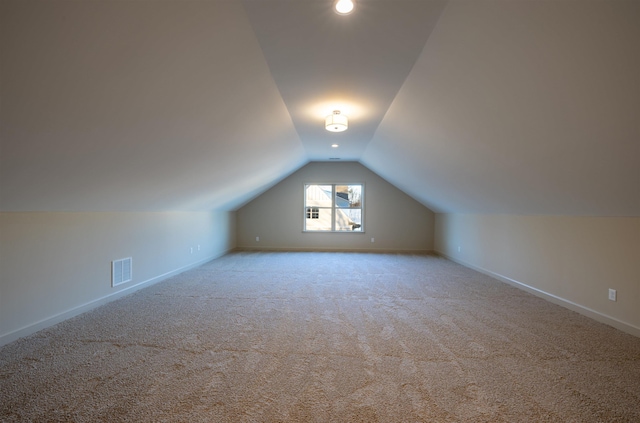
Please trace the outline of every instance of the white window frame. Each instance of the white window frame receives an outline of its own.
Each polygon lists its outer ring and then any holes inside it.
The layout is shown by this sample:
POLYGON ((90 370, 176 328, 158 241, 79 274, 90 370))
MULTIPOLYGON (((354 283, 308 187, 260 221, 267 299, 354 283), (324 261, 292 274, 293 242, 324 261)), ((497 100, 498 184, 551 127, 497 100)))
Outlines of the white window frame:
POLYGON ((303 205, 302 209, 303 213, 303 232, 314 233, 336 233, 357 234, 361 234, 365 233, 365 184, 361 182, 343 182, 339 183, 329 182, 305 182, 303 185, 303 205), (361 186, 360 211, 360 227, 358 231, 350 230, 336 230, 336 210, 341 209, 336 204, 336 186, 348 186, 351 185, 357 185, 361 186), (331 186, 331 207, 323 207, 315 205, 307 205, 307 187, 311 185, 331 186), (309 208, 312 216, 309 220, 317 220, 313 218, 313 214, 317 209, 319 214, 321 209, 330 209, 331 217, 331 230, 321 230, 307 229, 307 217, 309 208))

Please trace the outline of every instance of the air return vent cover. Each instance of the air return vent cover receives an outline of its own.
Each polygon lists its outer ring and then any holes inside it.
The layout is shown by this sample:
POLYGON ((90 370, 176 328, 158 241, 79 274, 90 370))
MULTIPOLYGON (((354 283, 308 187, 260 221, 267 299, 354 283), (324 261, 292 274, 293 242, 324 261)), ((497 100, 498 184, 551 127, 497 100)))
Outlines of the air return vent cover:
POLYGON ((132 257, 122 259, 113 261, 112 262, 112 287, 128 282, 132 280, 132 257))

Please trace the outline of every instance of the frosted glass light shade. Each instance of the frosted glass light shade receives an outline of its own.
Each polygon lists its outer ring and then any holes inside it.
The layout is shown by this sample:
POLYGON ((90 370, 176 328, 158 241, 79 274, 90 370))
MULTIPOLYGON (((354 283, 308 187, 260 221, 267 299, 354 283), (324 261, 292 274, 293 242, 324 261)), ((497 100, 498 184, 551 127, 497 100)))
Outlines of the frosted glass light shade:
POLYGON ((348 14, 353 11, 355 5, 354 4, 353 0, 339 0, 335 2, 335 11, 339 14, 348 14))
POLYGON ((345 131, 348 127, 348 119, 346 115, 341 115, 339 111, 336 110, 330 115, 326 117, 325 122, 325 126, 326 130, 333 132, 340 132, 345 131))

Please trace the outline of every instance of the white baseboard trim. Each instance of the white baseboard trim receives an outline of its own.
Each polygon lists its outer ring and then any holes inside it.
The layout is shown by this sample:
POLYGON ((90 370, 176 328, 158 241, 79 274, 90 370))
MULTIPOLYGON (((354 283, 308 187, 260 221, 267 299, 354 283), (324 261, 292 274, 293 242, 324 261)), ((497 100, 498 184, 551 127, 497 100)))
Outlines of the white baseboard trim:
POLYGON ((437 254, 432 250, 417 250, 395 249, 379 248, 381 249, 369 248, 365 249, 353 248, 318 248, 296 247, 289 247, 285 248, 281 247, 237 247, 232 251, 239 252, 343 252, 366 253, 370 253, 411 254, 420 255, 437 254))
POLYGON ((32 334, 68 319, 76 316, 144 288, 196 267, 227 254, 229 251, 223 252, 173 270, 127 287, 121 289, 116 292, 103 296, 36 322, 2 335, 0 337, 0 347, 21 338, 32 334))
POLYGON ((581 314, 599 322, 606 324, 629 334, 640 337, 640 327, 636 326, 600 312, 563 298, 502 275, 456 258, 450 256, 441 252, 436 251, 435 253, 447 259, 472 269, 506 283, 561 306, 581 314))

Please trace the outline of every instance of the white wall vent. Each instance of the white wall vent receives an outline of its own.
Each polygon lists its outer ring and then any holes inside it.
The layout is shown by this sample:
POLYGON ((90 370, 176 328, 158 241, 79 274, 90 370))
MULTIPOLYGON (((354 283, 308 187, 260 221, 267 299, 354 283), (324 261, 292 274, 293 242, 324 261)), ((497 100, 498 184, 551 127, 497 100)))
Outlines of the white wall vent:
POLYGON ((112 287, 128 282, 132 280, 132 257, 122 259, 113 261, 112 262, 112 287))

